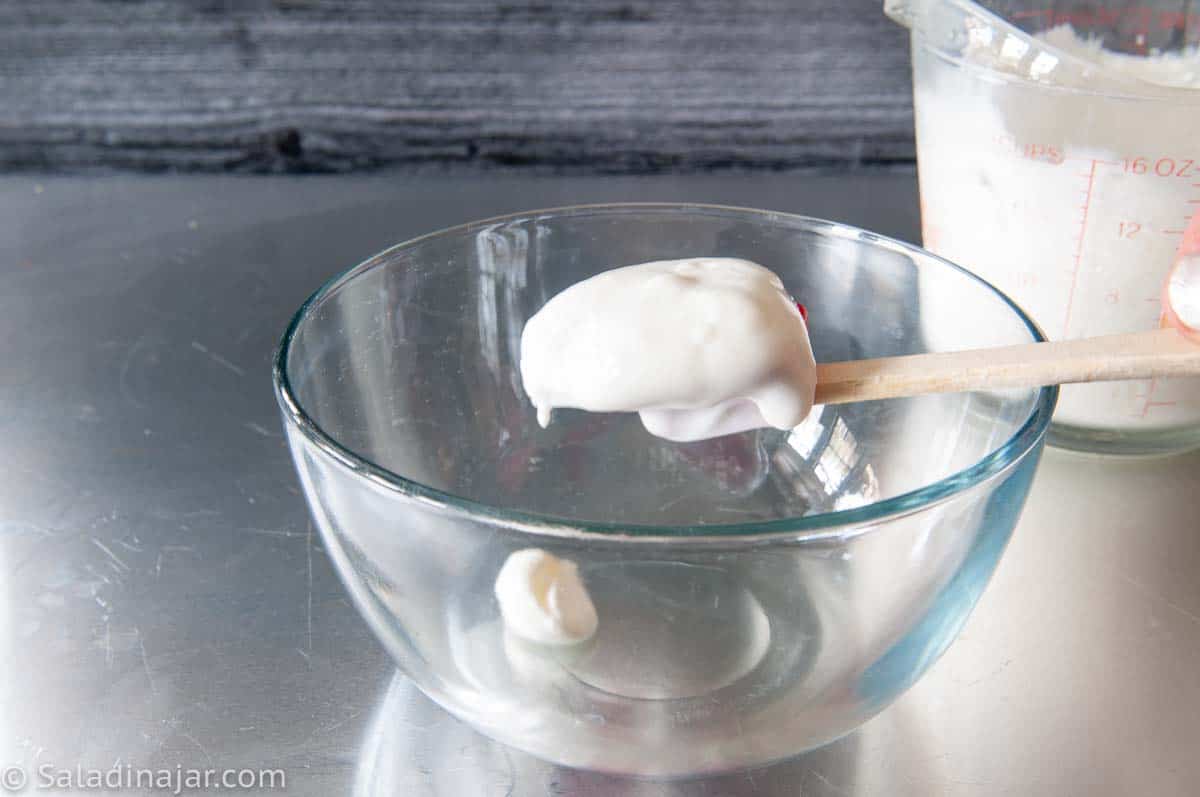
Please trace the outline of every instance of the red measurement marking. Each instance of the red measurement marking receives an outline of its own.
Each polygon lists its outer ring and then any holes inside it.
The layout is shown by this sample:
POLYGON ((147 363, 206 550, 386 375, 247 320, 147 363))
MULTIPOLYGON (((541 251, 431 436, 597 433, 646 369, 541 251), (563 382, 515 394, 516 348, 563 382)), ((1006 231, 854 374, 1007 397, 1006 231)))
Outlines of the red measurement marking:
POLYGON ((1197 170, 1195 159, 1164 157, 1153 159, 1144 155, 1123 159, 1120 163, 1125 172, 1136 175, 1152 175, 1162 178, 1194 176, 1197 170))
POLYGON ((1157 386, 1157 378, 1151 378, 1149 381, 1147 392, 1145 396, 1144 405, 1141 413, 1141 417, 1145 418, 1151 408, 1156 403, 1151 400, 1157 386))
POLYGON ((1184 234, 1184 230, 1169 229, 1165 229, 1161 231, 1163 234, 1174 235, 1180 235, 1184 234))
POLYGON ((1152 398, 1158 383, 1156 378, 1150 378, 1148 389, 1144 399, 1144 405, 1140 417, 1144 418, 1153 408, 1160 407, 1172 407, 1179 403, 1175 400, 1164 400, 1154 401, 1152 398))
POLYGON ((1062 337, 1066 337, 1068 333, 1081 264, 1084 245, 1084 239, 1097 168, 1099 161, 1092 160, 1090 168, 1086 175, 1087 183, 1084 202, 1079 227, 1078 237, 1073 257, 1073 266, 1070 286, 1066 306, 1062 337))
POLYGON ((1005 134, 1000 134, 993 139, 993 144, 1002 149, 1008 154, 1030 160, 1058 165, 1068 160, 1088 160, 1085 158, 1072 158, 1065 156, 1061 148, 1052 144, 1046 144, 1033 142, 1021 143, 1013 136, 1005 134))

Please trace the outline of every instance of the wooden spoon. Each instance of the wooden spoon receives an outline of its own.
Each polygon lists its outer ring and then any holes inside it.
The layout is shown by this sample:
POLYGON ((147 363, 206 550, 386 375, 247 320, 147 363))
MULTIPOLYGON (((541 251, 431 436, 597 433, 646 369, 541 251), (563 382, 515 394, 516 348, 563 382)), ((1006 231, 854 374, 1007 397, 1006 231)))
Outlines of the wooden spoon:
POLYGON ((816 404, 832 404, 933 393, 1044 386, 1054 384, 1200 375, 1200 346, 1172 328, 1074 340, 1034 343, 994 348, 817 364, 816 404))

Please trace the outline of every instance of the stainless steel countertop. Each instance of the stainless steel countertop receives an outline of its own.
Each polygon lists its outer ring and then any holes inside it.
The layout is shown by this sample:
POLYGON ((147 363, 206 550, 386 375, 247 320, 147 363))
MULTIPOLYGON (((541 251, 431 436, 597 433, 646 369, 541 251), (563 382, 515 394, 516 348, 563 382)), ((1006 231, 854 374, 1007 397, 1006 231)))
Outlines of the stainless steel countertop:
POLYGON ((282 439, 270 388, 269 355, 292 310, 327 277, 395 241, 439 227, 507 211, 580 202, 664 199, 754 205, 839 219, 912 240, 917 234, 916 180, 910 173, 833 177, 793 175, 641 178, 187 177, 6 178, 0 186, 0 711, 0 769, 18 765, 35 781, 38 767, 282 768, 290 794, 507 795, 1184 795, 1200 787, 1200 455, 1123 462, 1048 451, 1010 550, 962 636, 922 682, 862 730, 823 750, 771 768, 704 781, 665 783, 621 781, 558 769, 483 739, 430 705, 394 669, 349 603, 310 525, 282 439))

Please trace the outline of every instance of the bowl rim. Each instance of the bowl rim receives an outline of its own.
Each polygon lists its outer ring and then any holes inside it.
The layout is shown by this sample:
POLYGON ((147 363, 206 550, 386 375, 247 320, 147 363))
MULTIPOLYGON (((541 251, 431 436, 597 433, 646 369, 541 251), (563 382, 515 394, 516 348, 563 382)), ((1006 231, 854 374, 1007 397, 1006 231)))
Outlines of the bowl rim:
POLYGON ((798 542, 858 535, 891 520, 925 510, 1002 474, 1036 449, 1046 434, 1058 395, 1058 385, 1041 387, 1027 418, 1009 438, 968 467, 910 491, 858 507, 817 514, 742 523, 664 526, 570 519, 548 514, 497 507, 423 484, 400 475, 348 449, 321 428, 302 408, 287 376, 286 362, 295 334, 310 311, 338 289, 395 254, 440 237, 465 234, 498 224, 549 216, 603 215, 644 212, 699 213, 778 222, 785 220, 802 228, 815 229, 834 237, 865 242, 945 266, 966 276, 999 298, 1023 323, 1036 343, 1048 340, 1036 323, 1005 293, 970 271, 917 246, 846 224, 799 214, 718 204, 658 202, 621 202, 561 206, 510 213, 450 226, 400 242, 331 277, 302 303, 289 322, 272 357, 272 385, 284 418, 322 453, 370 483, 428 507, 538 536, 595 541, 615 541, 680 544, 754 544, 785 539, 798 542))

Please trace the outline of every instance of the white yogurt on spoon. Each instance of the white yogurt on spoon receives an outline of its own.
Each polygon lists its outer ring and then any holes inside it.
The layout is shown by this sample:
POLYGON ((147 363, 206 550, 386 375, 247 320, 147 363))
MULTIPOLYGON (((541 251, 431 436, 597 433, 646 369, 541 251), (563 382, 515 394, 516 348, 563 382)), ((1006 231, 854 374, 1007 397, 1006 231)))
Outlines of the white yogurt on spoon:
MULTIPOLYGON (((651 434, 677 441, 699 440, 767 426, 788 430, 800 423, 812 408, 816 379, 816 368, 804 318, 775 273, 750 261, 727 258, 693 258, 647 263, 610 270, 565 289, 528 320, 522 335, 520 366, 524 387, 536 408, 540 425, 547 426, 554 408, 568 407, 597 412, 636 411, 651 434)), ((575 645, 592 637, 600 620, 575 564, 536 548, 511 553, 497 576, 494 589, 506 628, 519 638, 543 646, 575 645)))
POLYGON ((545 427, 554 408, 575 408, 596 412, 637 411, 649 432, 674 441, 699 440, 762 427, 789 429, 799 424, 812 408, 816 379, 815 363, 804 319, 776 274, 757 264, 734 258, 692 258, 639 264, 608 271, 571 286, 554 297, 526 323, 522 336, 520 365, 524 387, 545 427))

